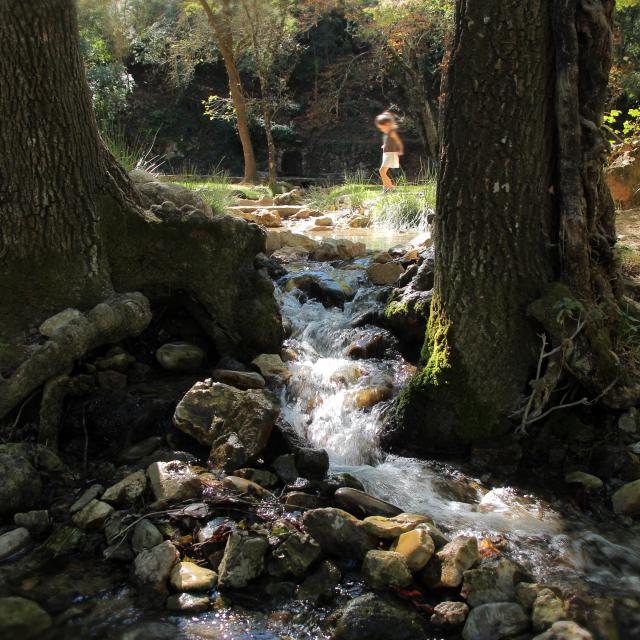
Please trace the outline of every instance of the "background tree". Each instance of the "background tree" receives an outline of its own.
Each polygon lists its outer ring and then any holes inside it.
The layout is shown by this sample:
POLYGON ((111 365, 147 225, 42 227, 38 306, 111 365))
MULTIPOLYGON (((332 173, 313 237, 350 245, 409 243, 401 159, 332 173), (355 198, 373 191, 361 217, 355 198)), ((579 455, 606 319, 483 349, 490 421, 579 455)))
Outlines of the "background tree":
POLYGON ((423 448, 452 449, 509 429, 515 411, 520 431, 555 408, 599 400, 610 407, 630 407, 640 397, 633 341, 640 313, 620 289, 613 248, 616 241, 613 203, 601 174, 608 144, 601 128, 612 52, 613 0, 598 0, 592 3, 500 0, 488 4, 474 0, 457 0, 451 59, 444 88, 443 142, 435 232, 436 278, 433 303, 423 354, 424 366, 398 404, 398 418, 403 429, 421 438, 423 448), (543 329, 545 340, 542 353, 538 335, 543 329))

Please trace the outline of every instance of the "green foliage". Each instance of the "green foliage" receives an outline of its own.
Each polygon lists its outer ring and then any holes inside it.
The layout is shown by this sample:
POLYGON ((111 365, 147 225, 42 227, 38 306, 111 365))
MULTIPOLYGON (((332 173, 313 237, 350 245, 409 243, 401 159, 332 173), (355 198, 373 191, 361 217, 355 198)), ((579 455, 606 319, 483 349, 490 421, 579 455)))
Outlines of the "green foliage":
POLYGON ((157 173, 164 162, 163 158, 152 151, 155 141, 155 136, 147 137, 140 135, 132 140, 127 139, 124 130, 120 127, 109 126, 101 131, 101 136, 106 147, 123 168, 127 170, 140 169, 153 174, 157 173))
POLYGON ((613 143, 616 142, 631 143, 640 140, 640 109, 636 108, 631 108, 625 111, 618 109, 613 109, 605 114, 603 119, 606 126, 615 134, 618 139, 609 140, 613 143))

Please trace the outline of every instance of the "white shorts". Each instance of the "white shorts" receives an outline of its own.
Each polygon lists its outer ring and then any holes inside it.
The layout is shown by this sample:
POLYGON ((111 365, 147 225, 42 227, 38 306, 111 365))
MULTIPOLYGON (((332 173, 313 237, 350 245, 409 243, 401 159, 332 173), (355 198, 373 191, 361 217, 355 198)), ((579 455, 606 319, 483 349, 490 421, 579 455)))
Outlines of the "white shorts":
POLYGON ((400 157, 398 153, 394 152, 384 152, 382 162, 381 168, 385 168, 396 169, 400 167, 400 157))

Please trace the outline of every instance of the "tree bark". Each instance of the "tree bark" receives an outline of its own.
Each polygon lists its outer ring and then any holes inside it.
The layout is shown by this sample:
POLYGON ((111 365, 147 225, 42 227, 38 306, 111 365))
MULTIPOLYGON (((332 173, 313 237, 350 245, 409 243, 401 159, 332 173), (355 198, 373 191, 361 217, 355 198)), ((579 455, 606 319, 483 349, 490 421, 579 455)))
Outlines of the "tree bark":
POLYGON ((248 183, 258 183, 258 178, 254 149, 250 134, 245 95, 236 62, 233 46, 232 35, 228 19, 226 25, 222 23, 212 10, 207 0, 199 0, 206 14, 213 33, 216 45, 222 55, 229 82, 229 88, 236 115, 238 132, 243 150, 244 166, 244 180, 248 183))
POLYGON ((604 331, 601 320, 584 323, 592 308, 614 300, 614 214, 602 175, 604 139, 600 131, 611 53, 611 23, 613 0, 546 2, 458 0, 450 63, 444 81, 443 140, 435 227, 436 271, 433 303, 423 353, 424 366, 400 399, 397 414, 400 431, 423 450, 461 450, 471 442, 508 431, 513 425, 510 418, 530 393, 539 393, 536 403, 538 414, 553 399, 558 362, 548 369, 555 384, 545 390, 537 379, 529 390, 526 384, 535 377, 540 349, 538 334, 543 326, 555 345, 577 344, 560 365, 582 386, 596 393, 612 382, 612 336, 604 331), (568 299, 584 308, 563 324, 557 318, 568 299), (590 353, 588 366, 583 362, 586 352, 590 353))

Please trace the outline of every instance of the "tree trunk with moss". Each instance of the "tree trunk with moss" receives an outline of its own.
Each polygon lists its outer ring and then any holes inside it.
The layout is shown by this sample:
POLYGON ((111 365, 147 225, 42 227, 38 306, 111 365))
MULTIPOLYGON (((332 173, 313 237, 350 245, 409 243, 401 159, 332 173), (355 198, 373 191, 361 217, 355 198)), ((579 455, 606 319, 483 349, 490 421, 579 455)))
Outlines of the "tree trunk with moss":
POLYGON ((613 0, 546 2, 458 0, 450 63, 444 80, 443 139, 435 229, 436 271, 433 303, 422 356, 423 366, 398 402, 398 437, 417 450, 463 451, 470 443, 509 431, 517 424, 520 431, 553 408, 596 397, 611 406, 623 406, 638 398, 638 384, 625 373, 622 318, 625 301, 616 286, 614 209, 601 173, 608 143, 601 130, 611 56, 613 0), (549 345, 542 359, 540 334, 544 332, 549 345), (569 393, 559 393, 560 381, 569 388, 569 393))
POLYGON ((253 265, 256 254, 264 250, 265 236, 259 228, 227 215, 214 216, 208 206, 187 189, 146 179, 148 183, 135 186, 102 144, 94 117, 79 48, 74 0, 50 0, 43 2, 0 0, 2 19, 0 23, 0 140, 3 150, 0 163, 0 419, 47 379, 66 374, 87 351, 141 332, 151 319, 149 306, 179 296, 210 339, 215 351, 249 358, 261 352, 277 352, 282 338, 281 322, 270 279, 253 265), (58 330, 37 330, 42 321, 71 306, 77 313, 58 330), (177 207, 150 207, 166 201, 179 202, 177 207))

